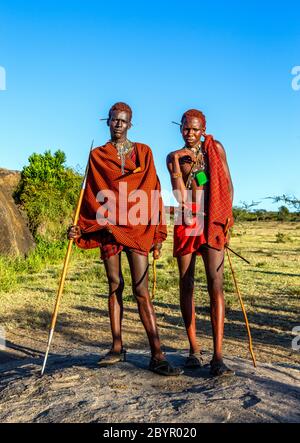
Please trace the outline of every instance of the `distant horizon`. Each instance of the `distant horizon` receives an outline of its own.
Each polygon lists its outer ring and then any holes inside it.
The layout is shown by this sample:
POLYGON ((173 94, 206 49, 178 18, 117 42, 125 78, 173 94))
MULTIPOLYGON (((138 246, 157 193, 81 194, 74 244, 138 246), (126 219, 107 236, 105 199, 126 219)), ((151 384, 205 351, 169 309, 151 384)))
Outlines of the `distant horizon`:
MULTIPOLYGON (((278 209, 283 206, 287 207, 290 213, 300 213, 296 209, 284 202, 272 203, 271 201, 273 197, 265 197, 260 200, 268 200, 270 204, 274 206, 273 208, 269 209, 260 206, 263 205, 263 202, 257 202, 252 209, 251 207, 249 212, 262 210, 269 212, 278 212, 278 209)), ((237 209, 246 209, 245 204, 250 205, 256 203, 253 201, 245 202, 247 201, 242 201, 239 203, 234 203, 233 208, 237 209)), ((2 168, 0 164, 0 171, 6 171, 16 173, 21 173, 23 168, 21 170, 13 169, 2 168)), ((171 208, 174 209, 179 205, 175 203, 175 198, 173 204, 167 204, 164 202, 165 209, 171 208)), ((167 191, 169 195, 170 190, 162 190, 163 195, 167 191)), ((84 173, 75 169, 77 168, 71 168, 75 171, 83 174, 84 173)), ((289 197, 298 197, 296 196, 290 195, 289 197)), ((68 166, 66 161, 66 167, 71 167, 68 166)))

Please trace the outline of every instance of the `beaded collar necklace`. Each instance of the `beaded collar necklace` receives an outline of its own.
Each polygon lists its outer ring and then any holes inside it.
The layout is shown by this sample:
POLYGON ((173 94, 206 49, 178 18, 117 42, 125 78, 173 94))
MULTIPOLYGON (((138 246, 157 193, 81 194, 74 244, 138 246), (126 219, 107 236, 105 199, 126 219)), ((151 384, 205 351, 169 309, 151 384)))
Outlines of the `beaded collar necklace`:
POLYGON ((196 177, 196 181, 199 187, 207 182, 207 176, 205 172, 207 167, 206 157, 206 153, 202 150, 202 143, 199 144, 199 145, 195 147, 189 148, 185 146, 185 148, 189 149, 194 153, 196 157, 196 161, 192 163, 192 166, 187 179, 186 184, 186 188, 191 190, 193 181, 196 177))
POLYGON ((117 150, 117 155, 118 157, 121 161, 121 171, 123 175, 125 172, 125 167, 126 155, 131 151, 133 147, 133 143, 127 139, 123 142, 111 142, 115 147, 117 150))

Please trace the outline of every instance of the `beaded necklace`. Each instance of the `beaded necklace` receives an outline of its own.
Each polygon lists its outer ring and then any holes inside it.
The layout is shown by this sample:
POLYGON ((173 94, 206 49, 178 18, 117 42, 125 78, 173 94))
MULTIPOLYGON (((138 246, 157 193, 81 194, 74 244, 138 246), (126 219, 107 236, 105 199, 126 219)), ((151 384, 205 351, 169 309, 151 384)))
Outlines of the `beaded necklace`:
POLYGON ((196 161, 194 162, 193 163, 186 182, 186 188, 191 190, 193 181, 195 179, 198 186, 203 186, 208 180, 206 172, 207 167, 206 154, 202 149, 202 143, 196 147, 190 148, 185 148, 189 149, 194 152, 194 153, 196 157, 196 161))
POLYGON ((117 151, 117 155, 118 157, 121 161, 121 171, 123 175, 125 172, 125 167, 126 155, 131 151, 133 147, 133 143, 127 139, 123 142, 112 142, 112 144, 116 147, 117 151))

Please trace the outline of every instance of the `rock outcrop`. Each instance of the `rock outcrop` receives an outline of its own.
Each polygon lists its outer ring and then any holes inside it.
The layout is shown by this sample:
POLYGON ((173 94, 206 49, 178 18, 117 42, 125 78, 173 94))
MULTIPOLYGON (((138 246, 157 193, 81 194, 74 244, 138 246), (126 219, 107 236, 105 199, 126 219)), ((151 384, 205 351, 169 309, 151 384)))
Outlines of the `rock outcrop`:
POLYGON ((34 246, 34 240, 28 228, 26 219, 15 203, 13 197, 13 193, 20 179, 20 173, 17 171, 12 171, 0 168, 0 254, 10 255, 14 256, 27 254, 30 249, 34 246))
MULTIPOLYGON (((232 357, 226 361, 236 372, 236 376, 213 379, 209 376, 208 365, 193 371, 186 370, 183 376, 176 378, 161 377, 148 371, 149 355, 143 351, 128 352, 128 362, 105 368, 96 367, 100 356, 95 354, 95 348, 75 351, 71 354, 50 355, 44 378, 40 376, 43 353, 33 357, 32 349, 26 348, 27 357, 21 360, 11 360, 0 365, 0 423, 7 423, 128 423, 135 422, 168 423, 261 423, 265 422, 278 423, 300 423, 300 371, 287 365, 261 364, 255 371, 248 361, 232 357)), ((183 366, 186 356, 182 352, 168 354, 168 358, 174 365, 183 366)), ((209 355, 204 355, 205 364, 209 361, 209 355)))

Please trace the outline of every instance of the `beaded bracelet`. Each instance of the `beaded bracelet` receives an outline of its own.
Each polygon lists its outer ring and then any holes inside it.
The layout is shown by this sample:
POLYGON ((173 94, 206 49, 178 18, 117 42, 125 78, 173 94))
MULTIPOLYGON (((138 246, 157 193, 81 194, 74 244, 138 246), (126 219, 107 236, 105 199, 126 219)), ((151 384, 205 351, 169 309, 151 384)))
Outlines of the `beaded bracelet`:
POLYGON ((177 178, 182 177, 182 173, 172 173, 172 178, 177 178))

